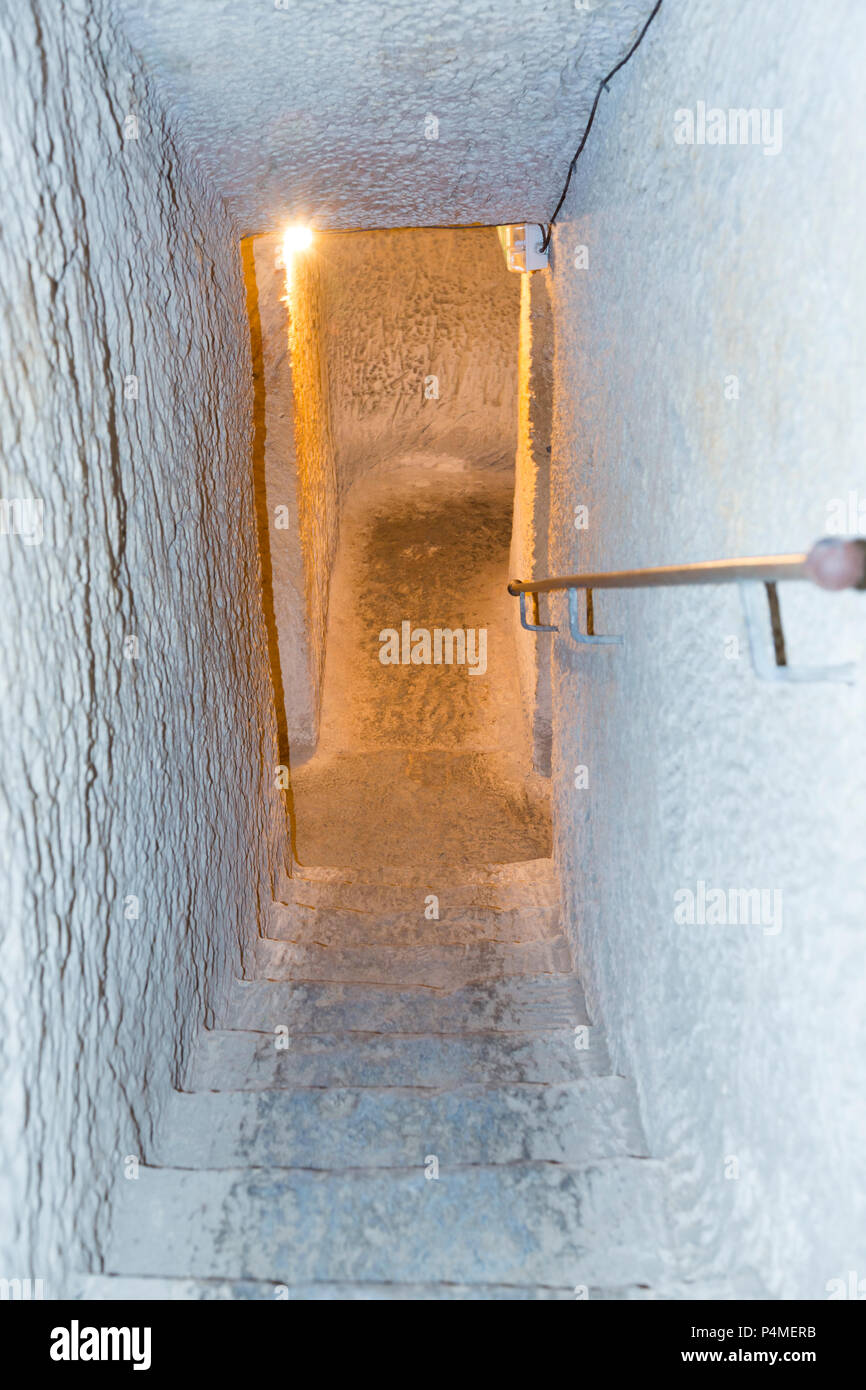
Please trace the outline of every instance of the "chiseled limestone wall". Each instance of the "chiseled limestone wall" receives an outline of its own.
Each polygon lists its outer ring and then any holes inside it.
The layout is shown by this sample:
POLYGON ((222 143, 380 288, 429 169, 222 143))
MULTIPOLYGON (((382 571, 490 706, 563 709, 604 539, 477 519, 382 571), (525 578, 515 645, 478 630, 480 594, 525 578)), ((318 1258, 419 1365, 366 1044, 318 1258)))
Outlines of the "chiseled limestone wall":
POLYGON ((368 472, 414 460, 421 466, 457 460, 469 468, 512 468, 516 443, 519 277, 509 274, 494 230, 488 228, 317 235, 311 248, 282 266, 280 235, 251 238, 253 339, 262 401, 261 475, 266 499, 266 590, 271 593, 290 755, 296 762, 317 742, 330 584, 343 504, 353 483, 368 472))
POLYGON ((519 277, 508 272, 494 228, 422 229, 324 236, 316 261, 321 270, 331 400, 340 497, 361 473, 415 453, 457 456, 477 467, 512 465, 516 439, 516 407, 519 277))
POLYGON ((330 582, 339 534, 339 477, 332 426, 332 410, 326 342, 322 260, 318 248, 310 253, 295 255, 284 268, 286 305, 288 312, 288 340, 294 428, 294 470, 296 475, 298 524, 306 581, 306 640, 309 652, 311 725, 312 744, 317 736, 326 643, 330 582))
MULTIPOLYGON (((557 851, 564 868, 581 967, 617 1062, 638 1080, 652 1151, 673 1156, 681 1237, 719 1270, 747 1270, 774 1295, 826 1298, 852 1270, 866 1278, 866 664, 856 685, 759 683, 750 664, 736 587, 597 595, 596 630, 625 635, 623 647, 576 652, 564 639, 555 648, 557 851), (754 925, 678 923, 674 895, 700 884, 781 892, 781 911, 754 925), (588 768, 589 787, 575 788, 575 767, 588 768)), ((604 96, 554 241, 553 297, 557 328, 552 565, 564 572, 801 549, 825 532, 830 521, 864 531, 866 12, 853 0, 828 8, 743 0, 664 7, 640 52, 604 96), (782 113, 781 147, 699 143, 698 104, 782 113), (588 530, 574 528, 575 506, 589 506, 588 530), (696 143, 676 143, 693 111, 696 143), (834 504, 856 492, 850 522, 834 504)), ((865 659, 866 599, 790 585, 781 591, 791 662, 865 659)))
MULTIPOLYGON (((551 434, 552 426, 554 327, 548 272, 521 275, 520 336, 518 359, 518 419, 515 464, 515 498, 511 553, 511 576, 526 581, 547 576, 550 507, 551 434)), ((530 724, 534 767, 542 776, 550 773, 551 745, 551 649, 548 637, 530 641, 521 624, 517 600, 513 606, 521 694, 530 724)), ((541 598, 539 620, 546 622, 547 600, 541 598)), ((532 606, 527 600, 527 611, 532 621, 532 606)))
MULTIPOLYGON (((292 267, 288 285, 280 237, 269 235, 244 240, 248 303, 251 318, 256 407, 254 458, 266 609, 278 712, 283 711, 286 748, 281 750, 281 760, 294 761, 301 750, 316 746, 320 691, 331 562, 337 534, 336 483, 328 414, 327 387, 320 351, 316 297, 298 291, 311 277, 292 267), (295 380, 304 381, 305 395, 295 398, 295 380), (304 512, 304 538, 300 517, 304 512)), ((315 293, 316 279, 306 286, 315 293)))
POLYGON ((284 850, 284 817, 274 786, 275 734, 261 602, 250 463, 251 403, 249 336, 237 239, 223 209, 176 147, 135 66, 94 0, 66 0, 62 8, 31 0, 7 14, 0 28, 3 179, 10 188, 0 249, 2 498, 31 504, 3 508, 0 715, 4 764, 0 801, 3 889, 0 1041, 4 1097, 0 1147, 0 1276, 47 1279, 46 1297, 64 1293, 69 1269, 95 1269, 112 1193, 124 1179, 124 1160, 140 1154, 193 1035, 220 1000, 223 981, 236 970, 284 850))

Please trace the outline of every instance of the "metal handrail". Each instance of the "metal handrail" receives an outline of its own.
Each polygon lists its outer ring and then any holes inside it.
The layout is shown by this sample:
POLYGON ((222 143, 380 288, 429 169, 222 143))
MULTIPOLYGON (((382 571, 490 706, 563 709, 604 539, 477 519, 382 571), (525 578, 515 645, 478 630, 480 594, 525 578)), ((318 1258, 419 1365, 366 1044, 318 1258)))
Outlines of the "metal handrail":
POLYGON ((786 580, 807 580, 826 590, 866 589, 866 539, 825 538, 816 543, 808 553, 757 557, 630 570, 590 572, 524 582, 516 579, 508 584, 508 593, 519 598, 521 627, 533 633, 558 633, 558 625, 540 623, 539 594, 560 591, 568 592, 568 629, 579 648, 622 645, 623 637, 595 634, 593 590, 735 583, 739 584, 753 665, 760 679, 780 681, 853 681, 856 667, 852 664, 807 668, 789 667, 776 583, 786 580), (755 597, 763 589, 767 595, 775 661, 769 660, 761 642, 759 613, 755 597), (581 631, 577 597, 582 589, 585 594, 585 630, 581 631), (532 607, 532 618, 527 614, 527 599, 532 607))
POLYGON ((831 537, 817 542, 808 553, 790 554, 693 563, 677 566, 660 566, 641 569, 581 573, 567 576, 551 577, 527 582, 515 580, 508 583, 508 592, 513 596, 573 589, 616 589, 711 584, 745 581, 772 583, 784 580, 808 580, 823 588, 835 590, 847 588, 866 589, 866 539, 847 540, 831 537))

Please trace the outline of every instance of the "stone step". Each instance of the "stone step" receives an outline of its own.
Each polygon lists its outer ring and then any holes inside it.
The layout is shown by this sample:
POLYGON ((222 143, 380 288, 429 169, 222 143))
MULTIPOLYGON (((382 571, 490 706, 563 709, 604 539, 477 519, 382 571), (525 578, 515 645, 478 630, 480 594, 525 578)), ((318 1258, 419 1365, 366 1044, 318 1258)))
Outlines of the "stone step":
POLYGON ((418 1165, 432 1151, 446 1164, 490 1164, 532 1160, 574 1163, 621 1155, 645 1155, 633 1087, 625 1078, 610 1075, 564 1083, 458 1087, 442 1092, 349 1088, 173 1093, 156 1141, 146 1149, 146 1161, 153 1166, 222 1168, 243 1166, 324 1169, 418 1165))
MULTIPOLYGON (((261 1280, 194 1279, 152 1276, 85 1275, 74 1278, 67 1298, 91 1301, 430 1301, 574 1301, 577 1295, 573 1286, 465 1284, 350 1283, 322 1282, 289 1285, 261 1280)), ((752 1273, 720 1280, 688 1280, 667 1279, 652 1286, 630 1285, 611 1288, 589 1287, 580 1297, 590 1301, 772 1301, 773 1297, 752 1273)))
MULTIPOLYGON (((190 1279, 152 1276, 138 1277, 94 1275, 79 1278, 72 1295, 77 1300, 106 1301, 376 1301, 570 1301, 575 1299, 574 1288, 533 1285, 449 1284, 342 1283, 324 1282, 288 1285, 258 1280, 190 1279)), ((658 1296, 647 1288, 633 1286, 619 1289, 588 1289, 589 1301, 632 1300, 650 1300, 658 1296)), ((693 1294, 687 1291, 681 1297, 720 1297, 717 1293, 693 1294)))
POLYGON ((401 1034, 387 1033, 289 1034, 287 1049, 275 1045, 287 1039, 261 1032, 215 1030, 203 1034, 191 1066, 185 1091, 267 1090, 294 1087, 367 1087, 450 1088, 464 1084, 491 1084, 503 1082, 562 1082, 611 1072, 603 1038, 591 1039, 588 1050, 576 1050, 574 1033, 564 1030, 535 1033, 401 1034))
POLYGON ((399 883, 365 883, 350 879, 281 879, 278 905, 317 910, 334 910, 360 913, 375 917, 398 913, 428 921, 423 914, 432 907, 428 900, 432 894, 438 899, 439 923, 446 921, 456 913, 484 915, 543 909, 557 911, 560 904, 559 886, 555 877, 488 883, 456 883, 436 875, 421 882, 399 883))
POLYGON ((372 910, 353 907, 274 902, 269 905, 267 936, 271 938, 297 943, 331 946, 387 945, 430 945, 473 944, 487 941, 520 942, 549 939, 558 935, 560 912, 558 905, 503 908, 472 906, 440 906, 439 920, 427 920, 415 904, 412 910, 372 910))
POLYGON ((419 886, 431 892, 439 892, 444 878, 451 887, 477 887, 496 888, 508 885, 558 884, 555 862, 551 859, 533 859, 524 861, 480 865, 454 864, 443 868, 427 865, 416 865, 375 867, 294 865, 291 876, 281 869, 279 877, 278 898, 283 901, 301 884, 314 884, 411 887, 415 891, 419 886))
POLYGON ((452 991, 478 982, 515 976, 568 975, 572 968, 570 947, 562 935, 551 940, 520 943, 485 942, 467 945, 404 945, 343 947, 300 944, 260 937, 254 948, 255 976, 274 981, 282 980, 381 985, 399 989, 410 985, 452 991))
POLYGON ((669 1264, 660 1168, 650 1160, 626 1157, 578 1167, 534 1163, 495 1167, 453 1168, 440 1164, 438 1180, 426 1180, 423 1169, 360 1170, 341 1174, 301 1171, 140 1169, 138 1181, 120 1181, 106 1267, 107 1273, 191 1279, 265 1280, 290 1286, 307 1282, 580 1286, 652 1285, 664 1279, 669 1264))
POLYGON ((287 1025, 291 1032, 335 1033, 344 1031, 426 1033, 460 1033, 477 1030, 530 1031, 580 1027, 589 1023, 582 990, 575 976, 541 975, 475 984, 448 992, 420 988, 398 989, 379 986, 234 980, 226 1010, 217 1022, 224 1027, 272 1032, 278 1026, 287 1025))

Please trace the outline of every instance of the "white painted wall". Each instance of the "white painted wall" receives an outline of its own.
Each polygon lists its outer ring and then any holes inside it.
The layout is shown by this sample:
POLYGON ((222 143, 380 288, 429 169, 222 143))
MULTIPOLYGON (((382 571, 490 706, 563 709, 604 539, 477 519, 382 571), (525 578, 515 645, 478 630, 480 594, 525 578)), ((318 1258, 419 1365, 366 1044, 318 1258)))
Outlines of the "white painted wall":
POLYGON ((132 59, 93 0, 66 0, 62 8, 23 2, 0 28, 3 181, 16 195, 5 200, 0 260, 0 448, 3 497, 44 501, 43 544, 0 535, 0 734, 3 750, 0 819, 3 894, 0 1042, 4 1100, 0 1133, 0 1277, 47 1279, 46 1297, 64 1293, 69 1267, 96 1269, 110 1193, 124 1181, 124 1158, 139 1153, 194 1035, 256 930, 258 907, 283 856, 284 819, 273 788, 275 735, 260 595, 250 463, 251 385, 248 326, 236 234, 221 203, 180 154, 132 59), (134 109, 140 121, 139 139, 123 142, 122 121, 134 109), (139 399, 123 399, 126 375, 139 378, 139 399), (137 658, 125 659, 124 642, 138 638, 137 658))
MULTIPOLYGON (((573 930, 593 1006, 604 1018, 620 1068, 637 1077, 652 1151, 673 1156, 681 1237, 718 1271, 747 1270, 775 1295, 824 1298, 828 1281, 866 1270, 866 1102, 862 1067, 866 1048, 866 761, 863 756, 866 665, 856 686, 760 684, 751 670, 735 588, 598 595, 597 630, 625 634, 623 648, 576 653, 563 639, 555 647, 557 851, 566 875, 573 930), (774 936, 755 926, 677 926, 673 895, 701 879, 716 887, 781 889, 783 928, 774 936), (572 787, 576 764, 589 766, 589 790, 572 787), (741 659, 726 659, 728 638, 740 639, 741 659)), ((866 265, 863 256, 866 11, 851 0, 833 7, 739 0, 724 8, 698 0, 688 6, 666 5, 644 46, 606 94, 554 239, 553 295, 557 329, 552 558, 554 570, 632 566, 804 548, 827 529, 828 504, 856 489, 864 499, 866 265), (783 148, 771 156, 758 147, 676 145, 675 111, 697 104, 782 108, 783 148), (574 507, 590 506, 590 531, 574 530, 574 507), (575 247, 589 247, 589 269, 574 268, 575 247), (729 376, 738 377, 739 399, 725 399, 729 376)), ((866 599, 790 587, 782 593, 792 662, 865 657, 866 599)))

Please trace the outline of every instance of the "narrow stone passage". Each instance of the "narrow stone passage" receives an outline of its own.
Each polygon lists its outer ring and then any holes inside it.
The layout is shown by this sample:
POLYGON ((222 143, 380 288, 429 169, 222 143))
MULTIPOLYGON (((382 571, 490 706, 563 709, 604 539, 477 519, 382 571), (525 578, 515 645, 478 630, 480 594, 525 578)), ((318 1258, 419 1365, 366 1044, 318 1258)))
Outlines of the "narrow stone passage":
MULTIPOLYGON (((591 1026, 563 926, 551 831, 549 780, 533 770, 529 720, 522 704, 513 604, 507 592, 514 514, 514 378, 484 343, 510 341, 511 285, 489 236, 485 275, 465 316, 464 355, 444 359, 448 404, 378 427, 390 445, 347 455, 345 430, 330 496, 340 512, 333 569, 324 526, 305 535, 308 565, 328 566, 323 669, 314 661, 322 702, 315 751, 289 739, 294 841, 292 873, 283 872, 261 933, 244 953, 243 970, 200 1038, 134 1181, 121 1186, 104 1274, 88 1279, 83 1296, 210 1298, 569 1298, 577 1287, 617 1298, 660 1283, 668 1273, 661 1169, 646 1158, 632 1084, 613 1072, 600 1030, 591 1026), (504 320, 486 321, 492 295, 504 320)), ((316 434, 294 461, 299 480, 321 508, 328 440, 316 434)), ((317 620, 282 572, 282 615, 311 628, 317 620)), ((411 243, 398 274, 422 284, 437 258, 411 243)), ((318 299, 296 271, 289 312, 295 332, 318 299)), ((334 368, 334 411, 347 410, 346 374, 334 368)), ((345 344, 345 321, 324 326, 323 310, 315 332, 345 344)), ((282 436, 271 376, 271 448, 282 436)), ((292 388, 300 401, 303 351, 297 351, 292 388)), ((394 314, 395 294, 386 277, 380 299, 394 314)), ((284 302, 271 299, 278 323, 284 302)))
POLYGON ((177 1093, 141 1178, 123 1191, 106 1277, 89 1280, 85 1297, 503 1299, 644 1296, 670 1279, 662 1169, 646 1158, 631 1083, 612 1073, 603 1039, 589 1021, 560 927, 558 892, 551 860, 536 861, 438 871, 439 919, 426 920, 423 907, 433 880, 416 866, 387 870, 308 868, 285 880, 258 952, 255 978, 237 983, 222 1027, 203 1036, 185 1093, 177 1093))
POLYGON ((514 483, 509 469, 473 469, 458 459, 423 455, 360 479, 348 497, 332 586, 320 740, 313 759, 292 771, 298 859, 305 864, 359 865, 484 863, 545 857, 550 854, 550 815, 546 781, 531 774, 526 724, 520 708, 512 619, 506 588, 514 483), (387 629, 399 635, 401 651, 386 665, 387 629), (442 641, 438 665, 435 630, 461 634, 442 641))
POLYGON ((320 744, 314 756, 293 772, 299 866, 283 880, 245 980, 237 981, 221 1026, 203 1035, 183 1092, 177 1093, 139 1181, 123 1191, 106 1278, 89 1281, 91 1297, 266 1298, 473 1298, 639 1297, 670 1279, 662 1169, 646 1159, 631 1082, 613 1073, 600 1030, 591 1027, 561 921, 544 779, 534 776, 516 676, 513 627, 505 589, 514 481, 507 469, 473 470, 454 458, 413 458, 360 479, 348 498, 332 589, 320 744), (466 660, 434 660, 437 629, 463 632, 466 660))
MULTIPOLYGON (((0 1301, 83 1298, 661 1298, 809 1302, 790 1332, 825 1322, 818 1303, 866 1299, 866 873, 866 485, 864 481, 866 5, 700 0, 431 1, 23 0, 0 10, 0 205, 0 680, 1 684, 0 1301)), ((757 1359, 756 1310, 703 1319, 684 1307, 676 1318, 576 1314, 597 1343, 678 1360, 699 1330, 744 1334, 717 1351, 757 1359)), ((76 1319, 75 1349, 153 1328, 153 1367, 206 1373, 245 1318, 228 1312, 215 1338, 160 1310, 102 1317, 97 1306, 76 1319)), ((838 1317, 829 1309, 817 1361, 841 1352, 838 1317)), ((761 1351, 786 1356, 783 1313, 761 1351)))

